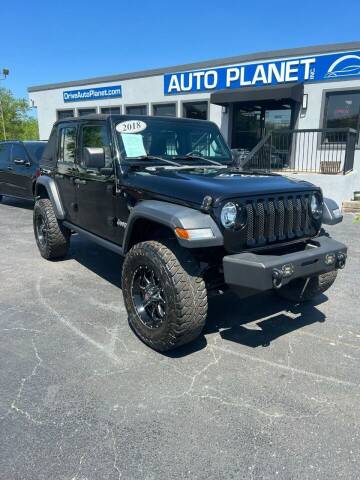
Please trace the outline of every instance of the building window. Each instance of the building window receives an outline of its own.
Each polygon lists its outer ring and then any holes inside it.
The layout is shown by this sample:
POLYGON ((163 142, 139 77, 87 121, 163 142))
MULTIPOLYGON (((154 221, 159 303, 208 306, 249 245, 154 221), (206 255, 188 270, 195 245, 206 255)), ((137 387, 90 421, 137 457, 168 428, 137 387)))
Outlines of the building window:
POLYGON ((162 103, 158 104, 154 104, 152 108, 153 108, 153 115, 156 116, 165 116, 176 117, 176 104, 174 103, 162 103))
MULTIPOLYGON (((342 92, 329 92, 326 94, 326 98, 324 120, 324 128, 331 128, 336 129, 347 128, 351 128, 359 131, 360 123, 360 91, 344 91, 342 92)), ((326 132, 324 138, 326 142, 345 142, 347 137, 346 133, 326 132)))
POLYGON ((115 106, 113 107, 101 107, 100 111, 101 111, 102 114, 107 114, 116 115, 121 114, 121 106, 115 106))
POLYGON ((60 120, 69 117, 73 117, 74 115, 74 109, 66 109, 62 110, 57 110, 57 119, 60 120))
POLYGON ((184 102, 183 105, 183 117, 188 118, 204 120, 208 120, 208 102, 184 102))
POLYGON ((83 116, 92 114, 96 114, 97 112, 96 108, 80 108, 76 111, 78 112, 78 116, 83 116))
POLYGON ((131 106, 126 106, 126 114, 129 115, 147 115, 148 111, 147 110, 147 105, 135 105, 131 106))

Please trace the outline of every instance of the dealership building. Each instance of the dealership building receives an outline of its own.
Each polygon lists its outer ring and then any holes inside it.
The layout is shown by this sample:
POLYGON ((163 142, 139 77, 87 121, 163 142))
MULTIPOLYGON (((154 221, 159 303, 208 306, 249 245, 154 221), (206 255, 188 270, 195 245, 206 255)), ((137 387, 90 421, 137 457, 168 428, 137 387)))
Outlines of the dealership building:
POLYGON ((340 202, 351 199, 354 191, 360 190, 360 42, 347 43, 265 52, 143 71, 29 87, 29 97, 38 114, 40 138, 47 139, 54 121, 70 116, 82 116, 92 113, 103 113, 137 115, 171 116, 210 120, 217 124, 242 165, 255 168, 265 168, 307 179, 320 185, 326 194, 340 202))

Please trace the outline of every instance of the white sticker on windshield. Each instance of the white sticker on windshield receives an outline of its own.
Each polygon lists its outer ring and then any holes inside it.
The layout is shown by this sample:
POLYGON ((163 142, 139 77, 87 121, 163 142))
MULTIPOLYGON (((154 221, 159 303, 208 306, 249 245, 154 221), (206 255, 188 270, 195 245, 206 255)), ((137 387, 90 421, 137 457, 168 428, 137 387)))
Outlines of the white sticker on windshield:
POLYGON ((142 135, 134 134, 122 133, 121 137, 125 149, 126 157, 133 158, 147 155, 144 147, 142 135))
POLYGON ((148 125, 144 122, 139 120, 129 120, 120 123, 116 125, 116 130, 120 133, 138 133, 146 129, 148 125))

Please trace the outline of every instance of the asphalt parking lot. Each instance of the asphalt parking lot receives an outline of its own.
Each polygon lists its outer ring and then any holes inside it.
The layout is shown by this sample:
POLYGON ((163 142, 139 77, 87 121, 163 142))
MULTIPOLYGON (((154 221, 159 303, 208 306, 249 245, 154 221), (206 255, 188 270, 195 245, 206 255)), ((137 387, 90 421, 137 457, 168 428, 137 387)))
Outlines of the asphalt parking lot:
POLYGON ((5 198, 0 209, 0 479, 27 479, 147 479, 359 479, 360 411, 360 314, 360 225, 354 225, 349 214, 342 224, 331 228, 331 233, 350 247, 348 264, 331 290, 316 303, 293 308, 270 293, 241 301, 230 294, 211 299, 207 327, 202 337, 194 344, 169 355, 158 354, 141 343, 129 329, 121 292, 121 258, 74 235, 70 255, 62 262, 48 263, 39 256, 33 237, 31 205, 5 198))

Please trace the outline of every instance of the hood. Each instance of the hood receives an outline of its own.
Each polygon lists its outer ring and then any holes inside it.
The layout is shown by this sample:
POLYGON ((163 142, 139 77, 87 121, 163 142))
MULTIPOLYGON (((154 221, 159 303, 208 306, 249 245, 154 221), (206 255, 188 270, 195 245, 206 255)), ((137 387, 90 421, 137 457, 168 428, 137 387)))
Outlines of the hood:
POLYGON ((178 168, 149 168, 143 170, 129 171, 124 180, 127 186, 137 190, 141 190, 163 197, 172 198, 182 203, 201 205, 204 196, 209 195, 217 202, 224 199, 263 194, 296 192, 310 190, 319 190, 319 188, 308 182, 279 175, 247 172, 231 169, 221 169, 210 167, 178 168))

